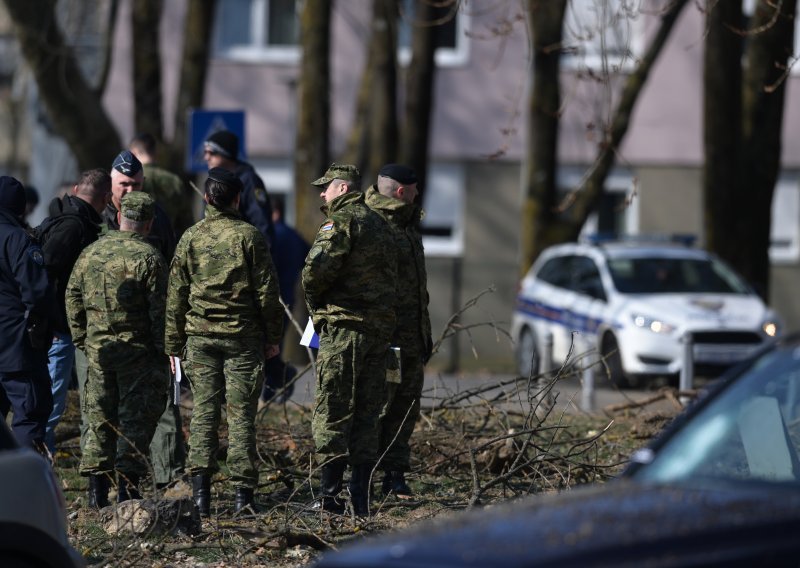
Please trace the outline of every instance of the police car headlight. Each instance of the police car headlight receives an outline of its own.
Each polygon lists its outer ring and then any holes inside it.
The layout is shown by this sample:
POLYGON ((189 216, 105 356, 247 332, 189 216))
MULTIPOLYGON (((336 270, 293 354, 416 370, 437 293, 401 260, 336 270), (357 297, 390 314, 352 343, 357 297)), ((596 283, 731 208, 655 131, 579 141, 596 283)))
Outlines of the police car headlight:
POLYGON ((773 321, 767 321, 762 324, 762 328, 765 333, 770 337, 774 337, 777 335, 779 328, 777 323, 773 321))
POLYGON ((632 319, 635 326, 643 329, 647 329, 655 333, 668 334, 673 332, 676 328, 660 319, 650 317, 640 314, 632 314, 632 319))

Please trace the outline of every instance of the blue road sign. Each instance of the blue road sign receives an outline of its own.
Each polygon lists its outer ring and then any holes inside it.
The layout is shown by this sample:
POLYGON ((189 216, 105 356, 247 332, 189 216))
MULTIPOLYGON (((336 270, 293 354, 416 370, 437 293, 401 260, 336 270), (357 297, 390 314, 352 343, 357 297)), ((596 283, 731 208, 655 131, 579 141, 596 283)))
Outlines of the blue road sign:
POLYGON ((192 109, 189 113, 189 128, 188 145, 186 153, 186 170, 194 173, 207 171, 207 165, 203 159, 204 141, 213 133, 220 130, 227 130, 236 134, 239 139, 239 160, 246 160, 245 147, 245 112, 241 110, 225 111, 220 110, 192 109))

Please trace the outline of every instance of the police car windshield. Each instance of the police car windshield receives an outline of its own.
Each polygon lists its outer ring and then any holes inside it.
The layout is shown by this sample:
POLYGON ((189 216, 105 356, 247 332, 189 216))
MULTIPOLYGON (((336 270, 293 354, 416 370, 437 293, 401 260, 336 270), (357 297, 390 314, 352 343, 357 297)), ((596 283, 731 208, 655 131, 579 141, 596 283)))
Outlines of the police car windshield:
POLYGON ((678 293, 708 293, 747 294, 752 293, 747 285, 731 270, 720 262, 708 259, 656 257, 623 257, 608 259, 608 266, 615 286, 619 292, 633 294, 678 293))

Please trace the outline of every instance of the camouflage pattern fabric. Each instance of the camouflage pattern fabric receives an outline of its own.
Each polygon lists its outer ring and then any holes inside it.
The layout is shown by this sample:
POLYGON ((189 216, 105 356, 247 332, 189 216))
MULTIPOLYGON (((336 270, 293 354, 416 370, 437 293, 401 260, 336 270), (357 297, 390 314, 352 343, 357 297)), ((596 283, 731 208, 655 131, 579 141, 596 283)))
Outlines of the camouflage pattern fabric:
POLYGON ((376 462, 378 457, 379 437, 378 418, 386 399, 385 367, 388 342, 371 334, 330 325, 320 337, 320 345, 317 360, 317 376, 316 399, 312 423, 312 430, 318 462, 323 463, 346 454, 351 465, 376 462))
POLYGON ((206 218, 189 228, 181 238, 171 265, 168 291, 165 339, 167 354, 181 355, 189 336, 258 338, 269 344, 280 344, 283 322, 283 309, 279 302, 278 281, 265 239, 257 229, 245 222, 232 209, 221 210, 209 205, 206 210, 206 218))
POLYGON ((218 433, 221 420, 222 401, 227 400, 228 441, 227 464, 234 486, 256 488, 258 479, 255 432, 255 416, 263 379, 264 343, 258 338, 213 338, 189 335, 184 364, 184 369, 190 381, 193 394, 193 408, 190 426, 189 453, 188 463, 191 475, 212 474, 218 470, 217 451, 219 446, 218 433))
POLYGON ((416 205, 383 195, 373 186, 366 192, 366 204, 380 214, 394 228, 398 255, 398 272, 403 292, 397 297, 397 326, 392 344, 401 348, 401 380, 399 384, 387 383, 388 392, 387 403, 382 413, 380 453, 384 470, 405 471, 410 470, 410 439, 420 415, 420 399, 424 382, 424 359, 432 345, 430 316, 428 310, 429 297, 427 289, 427 278, 423 245, 419 228, 421 209, 416 205))
POLYGON ((85 411, 88 424, 80 464, 80 473, 85 475, 116 471, 141 477, 148 473, 149 446, 166 401, 167 375, 162 372, 163 366, 153 365, 153 353, 141 349, 121 348, 116 351, 117 365, 113 368, 101 367, 90 358, 87 378, 82 405, 85 411))
POLYGON ((391 230, 380 216, 366 206, 362 192, 349 192, 334 199, 321 209, 328 217, 322 224, 309 253, 302 274, 302 282, 309 311, 318 333, 324 333, 326 325, 346 323, 349 328, 372 333, 388 341, 395 328, 395 313, 397 264, 394 239, 391 230))
POLYGON ((136 233, 112 231, 84 249, 76 263, 67 285, 66 305, 69 324, 75 345, 86 353, 88 370, 81 406, 88 422, 80 468, 83 474, 109 472, 115 468, 124 473, 141 475, 147 472, 146 459, 148 448, 159 416, 163 411, 168 378, 164 372, 163 337, 167 267, 159 252, 136 233))
POLYGON ((158 166, 151 164, 143 164, 144 178, 142 189, 154 198, 162 207, 166 213, 177 235, 181 235, 194 222, 189 201, 185 192, 185 185, 180 177, 158 166))
POLYGON ((182 421, 179 408, 174 402, 174 395, 173 382, 169 374, 169 367, 167 363, 164 370, 168 377, 165 399, 165 406, 158 420, 149 448, 154 480, 156 484, 166 484, 179 478, 184 470, 187 452, 182 427, 182 421))
POLYGON ((84 249, 77 261, 68 282, 65 299, 71 334, 76 347, 83 350, 90 362, 114 369, 117 349, 125 348, 138 349, 148 352, 153 356, 164 353, 163 335, 164 325, 165 293, 167 278, 166 266, 162 256, 136 232, 111 231, 84 249))

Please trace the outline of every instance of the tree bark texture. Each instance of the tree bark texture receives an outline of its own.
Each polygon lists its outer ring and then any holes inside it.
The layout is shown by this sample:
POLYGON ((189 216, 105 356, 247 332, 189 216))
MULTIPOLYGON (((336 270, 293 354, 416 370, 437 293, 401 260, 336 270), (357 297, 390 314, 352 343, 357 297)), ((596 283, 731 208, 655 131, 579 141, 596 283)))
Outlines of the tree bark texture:
POLYGON ((55 0, 42 0, 34 2, 27 0, 4 0, 24 57, 36 81, 40 96, 57 132, 61 135, 74 153, 80 170, 98 167, 108 168, 121 146, 119 135, 102 106, 99 93, 90 86, 80 69, 72 51, 66 44, 55 15, 55 0))
POLYGON ((742 69, 741 64, 744 38, 741 2, 709 0, 707 4, 707 13, 704 64, 704 138, 705 160, 703 172, 703 194, 706 246, 723 258, 734 258, 739 244, 735 236, 739 230, 734 221, 736 210, 741 207, 741 186, 738 182, 739 174, 737 165, 740 159, 741 140, 742 69))
POLYGON ((149 133, 158 140, 162 140, 163 134, 161 80, 161 61, 159 43, 159 33, 162 8, 162 0, 134 0, 132 7, 131 28, 131 36, 133 40, 133 60, 134 122, 136 131, 140 133, 149 133))
MULTIPOLYGON (((416 0, 412 35, 411 60, 405 74, 405 101, 400 140, 400 147, 398 161, 413 168, 417 176, 420 193, 418 202, 423 203, 423 193, 426 187, 431 116, 434 100, 434 90, 436 70, 434 36, 435 32, 434 15, 430 0, 416 0)), ((458 7, 454 2, 453 7, 458 7)))
POLYGON ((329 164, 330 102, 330 30, 331 2, 327 0, 305 0, 301 17, 301 42, 303 55, 298 93, 298 118, 294 162, 294 180, 296 200, 296 228, 309 242, 313 240, 323 219, 319 209, 321 202, 318 191, 310 183, 322 175, 329 164))

